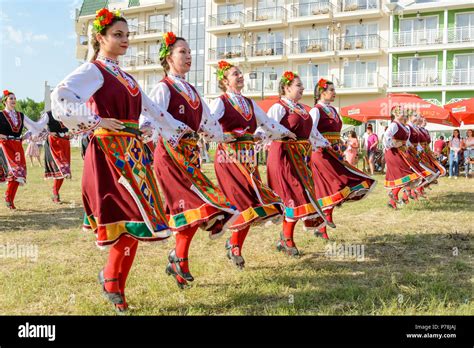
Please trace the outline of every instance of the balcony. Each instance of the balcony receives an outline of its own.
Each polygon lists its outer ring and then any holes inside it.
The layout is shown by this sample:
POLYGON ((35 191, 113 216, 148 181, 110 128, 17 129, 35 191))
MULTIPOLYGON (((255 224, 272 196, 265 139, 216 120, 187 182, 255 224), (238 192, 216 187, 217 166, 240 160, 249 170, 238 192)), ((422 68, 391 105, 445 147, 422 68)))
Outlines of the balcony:
POLYGON ((143 41, 151 39, 161 39, 161 36, 165 33, 173 30, 173 27, 171 23, 172 22, 164 21, 149 23, 146 25, 140 25, 136 26, 134 25, 130 25, 129 28, 130 33, 129 40, 133 42, 139 41, 143 41))
POLYGON ((342 81, 338 78, 334 76, 333 81, 337 89, 337 94, 357 94, 362 93, 375 94, 382 93, 386 87, 386 80, 380 75, 376 72, 369 72, 367 73, 359 73, 349 74, 345 73, 342 79, 342 81))
POLYGON ((361 18, 375 18, 383 16, 383 12, 380 5, 380 0, 338 0, 337 8, 337 12, 334 14, 334 18, 340 20, 349 20, 361 18))
POLYGON ((258 9, 252 11, 248 11, 247 16, 245 27, 250 29, 254 29, 265 28, 265 29, 272 28, 285 27, 287 19, 287 10, 283 7, 271 7, 258 9))
POLYGON ((292 6, 291 11, 291 18, 287 19, 289 23, 300 24, 313 24, 319 22, 323 22, 329 20, 332 16, 334 10, 334 6, 329 0, 323 1, 316 2, 303 4, 297 4, 292 6))
POLYGON ((145 71, 162 70, 162 67, 159 61, 158 55, 140 55, 136 56, 124 56, 121 61, 121 65, 124 71, 128 72, 135 71, 145 71))
POLYGON ((364 35, 344 36, 339 39, 338 44, 338 55, 343 56, 355 56, 357 55, 362 56, 377 55, 382 53, 382 43, 386 42, 377 34, 370 34, 368 35, 364 35))
POLYGON ((448 30, 448 43, 453 44, 458 44, 464 48, 468 45, 470 46, 474 45, 474 26, 463 26, 465 27, 460 27, 452 28, 448 30))
POLYGON ((436 29, 431 29, 427 30, 403 31, 394 33, 393 40, 393 46, 396 47, 419 46, 434 45, 443 43, 443 34, 442 30, 436 29))
POLYGON ((450 69, 452 70, 447 70, 447 79, 446 84, 449 86, 473 86, 474 84, 474 69, 450 69))
POLYGON ((176 1, 172 0, 129 0, 128 3, 128 8, 126 8, 126 13, 127 15, 131 13, 139 12, 143 12, 151 10, 155 11, 158 10, 170 9, 174 8, 176 1))
POLYGON ((334 56, 334 49, 332 40, 326 38, 322 39, 296 40, 292 42, 291 54, 288 56, 293 59, 298 59, 319 58, 317 57, 324 58, 330 56, 334 56))
POLYGON ((248 61, 256 62, 273 61, 278 61, 285 60, 286 50, 286 46, 281 42, 275 42, 273 43, 261 43, 250 45, 248 46, 247 55, 248 61))
POLYGON ((226 47, 209 48, 209 63, 214 64, 218 61, 224 59, 234 63, 245 60, 245 52, 243 46, 224 46, 226 47))
POLYGON ((396 88, 399 87, 424 87, 422 88, 431 87, 436 87, 442 85, 442 80, 441 76, 438 71, 432 70, 426 71, 417 71, 397 72, 392 74, 392 87, 396 88))
MULTIPOLYGON (((250 79, 248 75, 245 76, 245 86, 243 92, 246 96, 255 97, 262 95, 262 81, 259 73, 259 78, 254 80, 250 79)), ((269 79, 266 73, 264 84, 264 90, 263 92, 265 96, 273 96, 278 95, 278 90, 279 80, 274 81, 269 79)))
POLYGON ((244 14, 239 11, 231 12, 224 14, 213 15, 209 16, 209 20, 208 25, 207 32, 213 33, 215 34, 220 33, 224 33, 236 31, 241 31, 244 21, 244 14))

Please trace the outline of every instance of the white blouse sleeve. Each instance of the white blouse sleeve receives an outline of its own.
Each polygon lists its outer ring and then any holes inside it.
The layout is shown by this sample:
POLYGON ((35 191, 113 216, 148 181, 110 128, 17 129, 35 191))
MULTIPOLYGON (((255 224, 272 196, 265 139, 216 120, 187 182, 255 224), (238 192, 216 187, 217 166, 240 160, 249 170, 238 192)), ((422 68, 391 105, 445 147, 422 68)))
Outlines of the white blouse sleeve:
POLYGON ((252 100, 253 108, 257 123, 258 128, 256 130, 255 134, 261 137, 263 142, 279 139, 283 138, 289 135, 290 131, 285 127, 278 122, 271 118, 252 100))
POLYGON ((383 140, 383 145, 385 149, 389 149, 395 147, 395 143, 393 139, 394 133, 395 135, 398 130, 398 126, 395 122, 391 122, 387 129, 384 133, 383 140))
POLYGON ((216 118, 212 115, 209 107, 207 103, 203 99, 203 98, 199 96, 202 104, 203 109, 201 122, 199 131, 204 137, 207 141, 218 142, 224 142, 224 133, 222 128, 220 124, 216 118))
POLYGON ((64 79, 53 91, 51 95, 51 102, 53 117, 62 122, 68 128, 71 133, 79 133, 88 131, 97 127, 101 119, 88 105, 89 100, 96 91, 101 88, 104 82, 102 74, 94 64, 90 63, 84 63, 64 79))
POLYGON ((330 145, 330 143, 319 131, 317 127, 319 122, 320 116, 318 108, 315 107, 310 110, 310 116, 311 116, 313 120, 313 124, 310 137, 310 140, 312 144, 313 148, 313 150, 317 150, 315 149, 320 148, 326 147, 330 145))
POLYGON ((37 136, 42 132, 44 128, 44 124, 41 122, 41 118, 40 120, 36 122, 30 119, 28 116, 24 115, 24 121, 23 119, 24 125, 28 130, 30 132, 31 136, 37 136))
POLYGON ((268 111, 267 113, 268 117, 274 120, 279 124, 285 115, 285 110, 283 106, 281 104, 277 103, 273 105, 272 105, 268 111))
MULTIPOLYGON (((139 121, 139 125, 140 129, 147 127, 153 128, 155 133, 152 138, 153 140, 157 140, 157 135, 161 136, 174 147, 176 147, 183 135, 191 131, 191 129, 184 123, 176 119, 162 107, 162 105, 152 100, 141 90, 142 100, 142 112, 139 121)), ((169 98, 168 103, 169 105, 169 98)))
POLYGON ((225 106, 221 98, 215 98, 210 104, 209 109, 210 107, 210 112, 214 118, 214 119, 219 120, 224 116, 225 110, 225 106))

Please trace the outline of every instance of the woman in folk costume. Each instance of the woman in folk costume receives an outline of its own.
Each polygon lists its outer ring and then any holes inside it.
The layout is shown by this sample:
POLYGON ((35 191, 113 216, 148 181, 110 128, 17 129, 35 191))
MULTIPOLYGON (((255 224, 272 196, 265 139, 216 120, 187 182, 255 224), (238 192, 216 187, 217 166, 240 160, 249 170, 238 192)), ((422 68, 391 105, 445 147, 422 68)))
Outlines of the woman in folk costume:
POLYGON ((149 159, 146 155, 138 126, 139 115, 142 113, 160 125, 160 134, 169 142, 170 146, 176 146, 180 138, 188 131, 188 127, 175 119, 146 96, 132 77, 121 70, 118 64, 118 57, 125 54, 129 43, 128 38, 129 32, 127 22, 118 12, 112 13, 105 8, 98 11, 93 26, 92 42, 95 54, 91 62, 85 63, 69 75, 56 87, 51 96, 53 116, 63 123, 74 134, 93 130, 93 135, 85 153, 82 186, 83 200, 87 223, 96 234, 98 246, 111 246, 107 264, 99 274, 99 279, 104 295, 115 307, 118 312, 126 311, 128 307, 125 297, 125 284, 137 250, 138 241, 162 241, 171 235, 149 159))
MULTIPOLYGON (((179 288, 183 289, 194 279, 189 270, 188 261, 188 254, 191 241, 198 228, 208 231, 211 239, 220 237, 237 216, 238 212, 235 207, 225 196, 220 189, 211 182, 202 171, 200 164, 201 159, 198 143, 200 133, 210 141, 222 142, 235 140, 232 136, 224 134, 218 122, 212 118, 209 108, 194 87, 185 80, 185 75, 191 69, 191 52, 185 39, 176 36, 171 32, 165 34, 160 51, 160 60, 166 74, 165 78, 152 90, 151 97, 158 105, 169 112, 174 118, 186 124, 192 131, 183 137, 176 148, 172 147, 166 139, 159 138, 154 154, 154 167, 157 178, 162 188, 165 198, 166 212, 169 217, 169 224, 175 233, 176 239, 176 246, 169 254, 169 263, 166 268, 166 272, 174 277, 179 288)), ((151 119, 152 127, 156 129, 157 125, 151 119)), ((145 117, 143 124, 147 122, 145 117)))
POLYGON ((19 185, 26 184, 26 163, 24 150, 22 146, 22 133, 25 126, 33 137, 38 135, 41 130, 38 124, 22 113, 15 111, 16 101, 15 93, 4 89, 2 97, 2 102, 4 106, 4 110, 0 114, 0 182, 7 182, 7 189, 5 195, 5 203, 8 209, 16 209, 14 201, 19 185))
POLYGON ((46 128, 48 133, 46 138, 44 159, 45 163, 45 179, 53 179, 53 190, 52 201, 56 203, 60 203, 59 191, 65 178, 71 178, 71 169, 70 165, 71 161, 70 146, 70 141, 68 129, 62 122, 56 120, 52 115, 52 111, 47 111, 38 122, 41 127, 46 128))
POLYGON ((281 251, 290 256, 296 257, 300 255, 293 238, 294 230, 298 220, 303 220, 306 225, 309 221, 312 226, 320 226, 327 223, 323 213, 317 202, 314 190, 314 184, 310 166, 310 160, 312 149, 312 144, 316 141, 312 131, 313 121, 303 105, 297 102, 302 98, 304 87, 299 77, 295 73, 288 71, 283 74, 279 84, 280 100, 269 109, 268 115, 297 136, 296 140, 285 138, 281 140, 274 140, 271 144, 267 161, 268 186, 280 196, 284 205, 284 213, 283 230, 277 245, 277 250, 281 251))
MULTIPOLYGON (((323 210, 328 221, 333 223, 332 215, 334 207, 339 206, 347 201, 356 201, 366 197, 371 190, 375 187, 376 181, 343 159, 345 147, 341 141, 342 120, 337 111, 331 104, 335 98, 336 94, 333 82, 324 79, 320 79, 314 90, 315 106, 311 109, 310 114, 313 120, 313 130, 319 140, 311 158, 311 165, 315 187, 315 191, 319 204, 323 210)), ((323 238, 328 239, 325 225, 314 234, 323 238)))
MULTIPOLYGON (((427 122, 425 118, 419 115, 418 122, 418 130, 421 136, 420 139, 420 144, 422 148, 424 158, 426 162, 430 163, 432 168, 433 168, 437 175, 437 177, 441 177, 446 175, 447 171, 435 157, 432 152, 430 146, 431 140, 431 136, 429 132, 425 127, 426 127, 427 122)), ((435 178, 432 183, 434 184, 438 182, 435 178)))
POLYGON ((230 228, 233 232, 231 238, 226 241, 227 256, 238 268, 243 268, 245 262, 241 254, 244 241, 252 225, 259 224, 275 216, 280 217, 282 212, 282 203, 280 198, 267 186, 262 181, 258 169, 255 141, 278 139, 285 137, 296 139, 296 135, 283 126, 268 117, 266 113, 252 100, 243 96, 241 92, 244 86, 244 76, 239 68, 224 61, 220 61, 217 72, 219 86, 224 93, 221 97, 215 99, 211 105, 211 111, 215 119, 218 119, 225 133, 232 135, 236 138, 235 142, 219 144, 216 153, 214 164, 219 185, 226 196, 239 210, 239 215, 230 228))
POLYGON ((422 150, 420 143, 422 135, 418 129, 418 114, 413 110, 409 110, 409 120, 407 124, 410 131, 410 136, 407 143, 409 156, 410 156, 414 166, 417 167, 419 173, 422 175, 423 179, 416 188, 412 188, 408 193, 409 197, 417 201, 419 197, 425 197, 424 192, 424 187, 437 178, 436 169, 430 166, 420 154, 422 150))
POLYGON ((402 200, 399 200, 399 192, 403 189, 410 189, 417 186, 423 179, 422 175, 418 166, 413 161, 407 149, 407 143, 410 136, 410 130, 406 123, 408 119, 406 110, 402 110, 399 106, 394 106, 391 111, 391 115, 392 121, 386 130, 383 137, 383 143, 385 151, 386 172, 385 181, 385 187, 390 190, 388 194, 390 199, 387 206, 397 210, 397 203, 408 203, 408 197, 405 191, 402 200))

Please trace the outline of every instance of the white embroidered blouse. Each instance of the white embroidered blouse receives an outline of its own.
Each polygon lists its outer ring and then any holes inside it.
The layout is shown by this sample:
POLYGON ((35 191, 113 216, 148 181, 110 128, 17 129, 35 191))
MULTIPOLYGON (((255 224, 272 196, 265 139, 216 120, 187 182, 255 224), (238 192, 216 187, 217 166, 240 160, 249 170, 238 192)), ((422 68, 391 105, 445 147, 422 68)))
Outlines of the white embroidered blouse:
MULTIPOLYGON (((80 133, 89 131, 98 127, 101 117, 92 111, 88 105, 89 99, 104 85, 104 79, 102 74, 95 64, 87 62, 79 67, 65 78, 53 91, 51 95, 51 102, 53 117, 62 122, 68 128, 71 133, 80 133)), ((142 109, 141 113, 151 121, 160 133, 172 146, 176 146, 182 136, 192 130, 183 123, 177 120, 159 105, 151 100, 140 88, 142 103, 142 109)), ((114 61, 107 59, 98 59, 107 66, 109 66, 114 69, 120 69, 114 61)))

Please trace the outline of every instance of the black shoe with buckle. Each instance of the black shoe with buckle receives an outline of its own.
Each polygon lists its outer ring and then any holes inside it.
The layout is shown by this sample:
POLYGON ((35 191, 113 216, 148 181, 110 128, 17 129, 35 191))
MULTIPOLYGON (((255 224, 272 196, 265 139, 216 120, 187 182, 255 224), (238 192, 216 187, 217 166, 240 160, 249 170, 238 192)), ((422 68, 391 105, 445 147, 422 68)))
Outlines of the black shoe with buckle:
POLYGON ((166 274, 173 275, 176 281, 179 288, 184 290, 188 285, 187 281, 194 281, 193 276, 188 272, 183 272, 179 263, 181 262, 188 261, 188 258, 179 258, 176 256, 175 249, 174 249, 169 252, 168 258, 169 262, 165 270, 166 274))
POLYGON ((245 261, 243 257, 241 255, 237 255, 233 253, 234 248, 238 248, 240 249, 238 245, 233 245, 230 243, 230 239, 227 239, 225 246, 227 250, 227 256, 230 261, 238 268, 242 270, 243 269, 245 265, 245 261))
POLYGON ((107 279, 104 277, 104 273, 102 269, 99 273, 98 278, 99 282, 102 286, 103 293, 104 297, 108 300, 113 304, 114 304, 115 310, 119 313, 123 313, 127 311, 129 309, 125 306, 122 306, 125 304, 124 299, 121 293, 119 292, 111 293, 113 292, 108 292, 105 287, 105 283, 108 282, 116 282, 119 280, 116 278, 111 279, 107 279))
POLYGON ((280 239, 278 242, 276 247, 278 251, 284 252, 285 253, 289 256, 294 257, 300 257, 300 253, 296 247, 290 247, 287 245, 287 241, 292 241, 292 239, 288 239, 283 236, 283 234, 280 235, 280 239))

